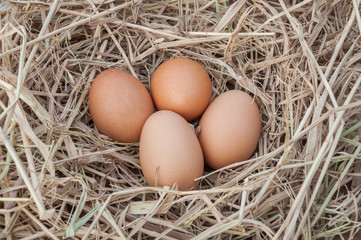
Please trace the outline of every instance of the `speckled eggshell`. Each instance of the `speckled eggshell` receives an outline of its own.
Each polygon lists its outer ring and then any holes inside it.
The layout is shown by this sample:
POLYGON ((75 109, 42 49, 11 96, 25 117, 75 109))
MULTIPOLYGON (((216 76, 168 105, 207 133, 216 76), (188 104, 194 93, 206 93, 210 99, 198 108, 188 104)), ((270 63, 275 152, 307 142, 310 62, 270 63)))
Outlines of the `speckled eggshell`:
POLYGON ((211 99, 212 91, 212 87, 210 78, 206 70, 196 61, 186 58, 174 58, 166 61, 159 66, 152 75, 150 89, 153 100, 158 110, 170 110, 179 114, 188 121, 192 121, 201 115, 207 107, 211 99))
POLYGON ((220 95, 214 99, 202 116, 199 125, 200 131, 198 135, 205 159, 206 164, 214 169, 218 169, 234 163, 249 159, 255 150, 260 136, 261 122, 259 108, 250 95, 242 91, 236 90, 231 90, 220 95))
POLYGON ((173 112, 166 110, 162 110, 155 113, 149 117, 144 126, 141 135, 139 146, 140 162, 143 173, 147 181, 150 186, 172 186, 176 184, 179 190, 187 190, 196 189, 199 182, 193 179, 201 177, 203 173, 204 163, 202 151, 196 135, 194 131, 187 121, 179 115, 173 112))
POLYGON ((100 73, 92 83, 89 94, 89 108, 91 116, 98 130, 112 139, 119 142, 139 142, 141 131, 144 124, 147 119, 154 111, 154 106, 150 94, 144 85, 136 78, 130 74, 124 71, 115 69, 109 69, 100 73))

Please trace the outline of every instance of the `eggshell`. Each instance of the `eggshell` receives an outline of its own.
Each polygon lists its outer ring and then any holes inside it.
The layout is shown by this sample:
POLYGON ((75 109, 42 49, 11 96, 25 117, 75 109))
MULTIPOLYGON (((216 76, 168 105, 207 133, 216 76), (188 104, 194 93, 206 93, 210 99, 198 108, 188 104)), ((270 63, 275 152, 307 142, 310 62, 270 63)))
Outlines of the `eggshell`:
POLYGON ((98 130, 112 139, 119 142, 135 142, 139 141, 142 128, 146 120, 154 111, 154 106, 150 94, 143 84, 136 78, 127 72, 115 69, 109 69, 100 73, 93 82, 90 89, 89 98, 89 108, 91 116, 98 130))
POLYGON ((171 111, 163 110, 155 113, 149 117, 144 126, 141 135, 139 146, 140 162, 143 173, 147 181, 150 186, 172 186, 176 183, 179 190, 186 190, 195 189, 200 181, 194 181, 195 178, 201 177, 203 173, 204 163, 202 151, 196 135, 191 126, 179 115, 171 111))
POLYGON ((231 90, 220 95, 212 102, 204 113, 199 123, 200 131, 198 136, 201 144, 206 164, 213 168, 218 169, 234 163, 246 160, 250 158, 256 147, 260 136, 261 122, 259 109, 251 96, 244 92, 237 90, 231 90))
POLYGON ((166 61, 157 68, 152 77, 150 89, 153 100, 158 110, 170 110, 179 114, 188 121, 194 120, 202 114, 210 102, 212 93, 212 87, 210 78, 207 72, 200 64, 193 60, 186 58, 175 58, 166 61))

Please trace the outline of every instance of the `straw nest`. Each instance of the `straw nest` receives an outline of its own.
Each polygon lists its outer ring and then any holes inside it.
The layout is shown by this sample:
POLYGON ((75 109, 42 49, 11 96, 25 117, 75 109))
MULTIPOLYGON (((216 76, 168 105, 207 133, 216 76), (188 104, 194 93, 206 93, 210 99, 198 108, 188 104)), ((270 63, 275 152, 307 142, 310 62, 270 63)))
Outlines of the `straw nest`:
POLYGON ((179 1, 173 0, 163 1, 69 0, 35 1, 6 0, 0 3, 0 107, 0 152, 0 239, 17 239, 210 239, 351 239, 360 228, 361 170, 360 151, 361 83, 361 24, 359 0, 299 0, 179 1), (123 69, 135 75, 148 87, 152 73, 162 61, 176 56, 185 56, 200 62, 211 75, 213 86, 213 98, 230 89, 241 89, 252 95, 261 109, 263 127, 258 147, 251 159, 217 171, 206 168, 199 188, 195 191, 180 192, 176 189, 148 187, 139 166, 138 145, 113 142, 95 129, 89 114, 87 100, 89 88, 95 76, 102 70, 109 68, 123 69))

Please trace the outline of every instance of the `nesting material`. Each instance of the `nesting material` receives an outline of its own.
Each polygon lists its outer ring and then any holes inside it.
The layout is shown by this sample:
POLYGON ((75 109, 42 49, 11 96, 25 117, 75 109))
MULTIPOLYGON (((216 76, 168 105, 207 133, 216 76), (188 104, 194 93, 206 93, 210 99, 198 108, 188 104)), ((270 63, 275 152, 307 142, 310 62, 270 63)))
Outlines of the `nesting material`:
MULTIPOLYGON (((0 239, 61 239, 68 236, 77 239, 340 239, 350 239, 360 229, 361 171, 361 47, 360 43, 361 25, 359 0, 320 1, 316 0, 290 1, 281 0, 197 1, 134 1, 96 0, 74 1, 67 0, 35 1, 5 0, 0 5, 0 239), (111 68, 127 71, 137 78, 149 89, 152 74, 161 63, 173 57, 187 57, 200 63, 208 72, 212 81, 212 99, 228 90, 239 89, 249 93, 260 108, 262 124, 261 135, 257 148, 250 159, 218 170, 206 167, 197 190, 179 191, 175 188, 157 188, 148 186, 141 171, 138 145, 117 143, 98 132, 94 127, 88 108, 88 96, 91 83, 100 71, 111 68)), ((192 121, 197 131, 198 121, 192 121)))

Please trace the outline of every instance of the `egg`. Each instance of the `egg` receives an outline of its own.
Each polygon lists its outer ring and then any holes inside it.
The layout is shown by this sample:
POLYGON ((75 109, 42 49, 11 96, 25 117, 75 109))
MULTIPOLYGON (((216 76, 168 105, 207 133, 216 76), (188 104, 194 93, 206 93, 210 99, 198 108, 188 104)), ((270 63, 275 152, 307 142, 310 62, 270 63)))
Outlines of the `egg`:
POLYGON ((130 74, 124 71, 115 69, 109 69, 102 72, 96 77, 91 86, 89 94, 89 110, 94 123, 97 129, 102 133, 106 135, 115 141, 122 142, 139 142, 141 131, 144 124, 147 119, 154 111, 154 106, 150 94, 144 85, 136 78, 130 74))
POLYGON ((187 190, 196 189, 199 182, 194 179, 201 177, 203 173, 204 163, 201 147, 193 129, 186 120, 176 113, 166 110, 161 110, 151 115, 146 122, 142 131, 139 146, 139 150, 140 164, 145 178, 150 186, 171 186, 176 185, 179 190, 187 190))
POLYGON ((206 70, 200 64, 193 60, 181 57, 179 58, 174 58, 166 61, 159 66, 155 71, 151 79, 150 90, 155 105, 158 110, 168 110, 176 112, 188 121, 192 121, 200 116, 208 106, 211 99, 212 91, 212 86, 210 78, 206 70))
POLYGON ((214 169, 218 169, 234 163, 249 159, 255 150, 257 146, 260 134, 261 126, 261 121, 259 108, 250 95, 240 90, 232 90, 221 94, 215 98, 204 113, 199 123, 199 131, 198 136, 203 152, 206 164, 214 169))

